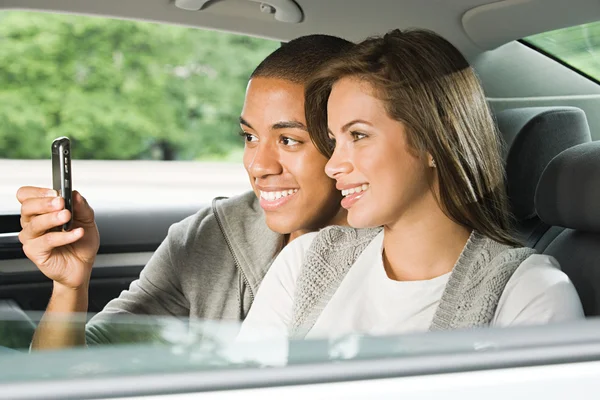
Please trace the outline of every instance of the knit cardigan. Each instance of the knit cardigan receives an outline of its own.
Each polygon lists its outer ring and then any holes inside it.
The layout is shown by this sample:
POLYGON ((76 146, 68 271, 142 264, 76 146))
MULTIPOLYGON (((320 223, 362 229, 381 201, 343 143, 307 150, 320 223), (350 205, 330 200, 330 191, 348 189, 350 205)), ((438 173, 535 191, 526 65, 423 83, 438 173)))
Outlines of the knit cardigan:
MULTIPOLYGON (((508 281, 521 263, 535 251, 528 248, 516 248, 502 244, 473 231, 468 240, 452 271, 430 326, 430 330, 444 330, 488 326, 493 319, 500 298, 508 281)), ((358 257, 381 230, 381 228, 365 229, 331 226, 319 232, 308 251, 298 278, 294 301, 293 315, 289 329, 292 337, 301 338, 308 333, 327 304, 358 257)))

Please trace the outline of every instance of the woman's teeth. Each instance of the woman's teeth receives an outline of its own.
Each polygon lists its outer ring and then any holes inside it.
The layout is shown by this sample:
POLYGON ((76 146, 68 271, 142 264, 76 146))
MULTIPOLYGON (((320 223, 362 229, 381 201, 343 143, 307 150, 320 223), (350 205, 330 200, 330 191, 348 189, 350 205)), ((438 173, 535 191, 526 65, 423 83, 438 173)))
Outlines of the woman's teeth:
POLYGON ((352 194, 359 193, 360 193, 367 190, 369 187, 369 185, 367 184, 363 184, 363 185, 355 187, 356 188, 346 189, 342 190, 342 194, 344 197, 352 194))
POLYGON ((276 200, 285 197, 295 194, 299 190, 297 189, 289 189, 291 190, 278 191, 274 191, 270 192, 260 191, 260 197, 265 200, 270 201, 276 200))

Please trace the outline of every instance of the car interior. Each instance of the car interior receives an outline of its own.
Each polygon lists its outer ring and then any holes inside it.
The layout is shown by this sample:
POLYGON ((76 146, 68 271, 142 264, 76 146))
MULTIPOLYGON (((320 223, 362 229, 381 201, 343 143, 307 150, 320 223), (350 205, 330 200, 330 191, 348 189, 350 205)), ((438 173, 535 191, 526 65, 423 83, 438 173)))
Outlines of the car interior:
POLYGON ((600 176, 600 141, 581 144, 567 149, 552 159, 540 178, 535 196, 535 205, 541 220, 548 226, 563 228, 558 235, 548 231, 540 240, 546 240, 545 236, 550 236, 548 245, 544 248, 543 253, 553 256, 559 261, 561 268, 569 277, 576 288, 587 316, 597 316, 600 309, 600 277, 598 273, 598 262, 600 258, 600 219, 598 203, 600 176))
MULTIPOLYGON (((600 3, 590 0, 572 0, 567 7, 561 0, 462 0, 450 1, 428 0, 369 1, 347 0, 298 0, 294 1, 212 0, 0 0, 0 10, 26 10, 34 12, 70 13, 110 18, 143 20, 273 39, 283 43, 304 34, 325 33, 356 41, 397 28, 421 27, 431 29, 444 36, 462 51, 480 76, 504 143, 507 188, 517 227, 516 237, 539 252, 556 257, 577 288, 588 317, 600 314, 600 192, 600 86, 598 82, 539 50, 523 39, 529 35, 600 21, 600 3)), ((210 203, 210 199, 204 199, 195 206, 178 207, 168 204, 150 209, 103 209, 102 204, 94 205, 101 237, 101 247, 91 278, 89 312, 98 312, 134 280, 166 234, 169 226, 210 203)), ((20 228, 18 211, 0 216, 0 310, 23 322, 20 328, 31 335, 35 326, 26 313, 44 310, 53 285, 25 258, 16 235, 20 228)), ((31 337, 24 334, 23 347, 27 347, 31 337)))
POLYGON ((510 200, 511 210, 516 220, 517 237, 525 244, 540 251, 544 250, 540 241, 550 227, 541 221, 536 211, 534 201, 537 184, 545 168, 552 159, 563 151, 573 146, 591 141, 591 137, 585 114, 582 110, 571 107, 526 107, 503 110, 496 115, 497 124, 504 140, 506 150, 505 163, 507 186, 507 192, 510 200))

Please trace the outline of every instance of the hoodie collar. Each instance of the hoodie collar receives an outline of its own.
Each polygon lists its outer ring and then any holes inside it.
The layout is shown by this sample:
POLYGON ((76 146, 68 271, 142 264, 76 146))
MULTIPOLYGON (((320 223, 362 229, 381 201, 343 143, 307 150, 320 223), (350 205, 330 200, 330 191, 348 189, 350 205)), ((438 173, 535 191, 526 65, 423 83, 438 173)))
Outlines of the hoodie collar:
POLYGON ((231 198, 218 198, 213 201, 213 210, 220 223, 224 235, 238 265, 249 284, 253 293, 255 294, 271 264, 283 247, 284 236, 268 229, 264 213, 254 192, 251 191, 231 198))

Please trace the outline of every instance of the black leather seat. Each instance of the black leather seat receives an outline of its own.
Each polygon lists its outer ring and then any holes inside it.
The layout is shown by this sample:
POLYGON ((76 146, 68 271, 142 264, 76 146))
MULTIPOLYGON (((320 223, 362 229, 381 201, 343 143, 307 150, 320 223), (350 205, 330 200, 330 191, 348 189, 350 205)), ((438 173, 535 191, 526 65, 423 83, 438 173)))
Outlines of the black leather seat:
POLYGON ((562 230, 557 236, 548 240, 549 244, 543 253, 555 257, 559 262, 563 271, 568 275, 578 292, 587 316, 600 316, 600 142, 597 141, 576 146, 563 152, 553 159, 544 171, 538 185, 535 197, 535 204, 539 217, 544 223, 557 227, 562 230))
MULTIPOLYGON (((510 109, 499 112, 496 116, 498 127, 504 140, 504 153, 508 195, 512 212, 516 219, 516 238, 525 245, 542 251, 543 243, 537 243, 550 227, 541 222, 536 213, 534 202, 535 190, 541 175, 548 163, 557 155, 563 151, 576 145, 592 141, 585 113, 581 110, 573 107, 531 107, 510 109)), ((560 231, 552 230, 555 235, 560 231)))

